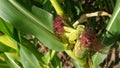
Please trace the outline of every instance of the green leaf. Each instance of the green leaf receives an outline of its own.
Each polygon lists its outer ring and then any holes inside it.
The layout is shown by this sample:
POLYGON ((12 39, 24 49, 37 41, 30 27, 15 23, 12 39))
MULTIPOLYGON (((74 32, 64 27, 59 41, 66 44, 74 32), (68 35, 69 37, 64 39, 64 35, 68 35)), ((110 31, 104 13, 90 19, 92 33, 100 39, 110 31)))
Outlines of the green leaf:
POLYGON ((80 65, 79 62, 78 62, 74 60, 72 61, 75 67, 76 68, 82 68, 84 67, 80 65))
POLYGON ((70 50, 65 50, 65 51, 70 57, 78 62, 79 62, 80 65, 84 65, 86 62, 86 58, 80 59, 79 58, 75 56, 74 52, 73 52, 70 50))
MULTIPOLYGON (((107 49, 103 51, 106 51, 108 53, 109 50, 111 45, 112 45, 116 42, 119 37, 120 33, 119 27, 120 23, 120 16, 119 18, 120 14, 120 6, 119 8, 120 4, 119 0, 117 0, 115 8, 111 18, 110 19, 109 23, 108 24, 106 29, 107 31, 103 36, 102 40, 102 44, 108 47, 106 48, 108 49, 104 48, 107 49)), ((107 54, 96 53, 92 58, 93 64, 93 68, 99 67, 97 66, 104 60, 107 55, 107 54)))
POLYGON ((34 14, 36 18, 40 19, 40 20, 47 29, 53 33, 53 15, 44 10, 39 8, 35 6, 33 6, 32 9, 33 16, 34 14))
POLYGON ((119 0, 117 0, 115 8, 111 18, 110 19, 109 23, 108 24, 106 29, 107 31, 104 36, 102 40, 102 43, 106 45, 107 46, 109 46, 113 44, 117 41, 118 37, 118 36, 120 33, 119 27, 120 23, 119 24, 120 19, 119 15, 120 17, 120 6, 119 8, 120 4, 119 0))
POLYGON ((0 51, 5 52, 15 52, 16 50, 12 48, 1 43, 0 44, 0 51))
POLYGON ((10 67, 11 68, 21 68, 13 59, 9 54, 10 53, 4 53, 5 57, 6 55, 7 60, 6 60, 10 67))
POLYGON ((7 23, 3 20, 0 18, 0 31, 7 35, 12 36, 13 29, 12 25, 11 25, 7 23))
POLYGON ((5 60, 4 56, 2 55, 4 54, 0 54, 0 68, 10 68, 10 67, 5 60))
POLYGON ((55 68, 62 68, 62 63, 59 58, 57 54, 59 53, 55 53, 55 55, 54 55, 52 60, 51 61, 51 62, 54 67, 55 68))
POLYGON ((49 64, 51 59, 50 52, 49 50, 48 52, 45 56, 41 57, 45 60, 43 60, 47 66, 49 64))
POLYGON ((44 45, 51 49, 58 50, 56 51, 65 50, 65 47, 63 43, 59 41, 59 39, 54 35, 51 27, 49 27, 52 26, 48 23, 53 23, 51 21, 52 18, 50 18, 47 16, 53 17, 49 14, 47 14, 49 13, 41 10, 43 9, 38 9, 35 7, 32 8, 36 11, 39 11, 41 12, 41 14, 37 14, 40 15, 39 17, 42 17, 42 14, 44 15, 48 15, 46 16, 45 16, 42 18, 38 18, 38 16, 36 16, 37 13, 35 12, 33 15, 31 11, 31 14, 29 10, 28 12, 24 7, 25 6, 21 6, 17 1, 13 0, 0 0, 0 17, 4 19, 6 21, 13 25, 15 27, 22 32, 23 32, 35 35, 44 45), (49 26, 47 25, 45 24, 47 23, 49 24, 49 26), (44 21, 43 19, 44 17, 44 21), (46 20, 47 22, 45 22, 46 20))
POLYGON ((33 45, 32 43, 30 43, 30 41, 22 37, 21 37, 21 45, 27 48, 28 50, 32 50, 32 52, 36 57, 38 59, 41 64, 44 64, 46 61, 44 62, 44 58, 42 58, 43 57, 45 56, 42 53, 38 52, 37 48, 35 47, 35 45, 33 45), (41 57, 41 58, 40 57, 41 57))
POLYGON ((20 46, 20 55, 22 62, 24 68, 40 68, 40 67, 39 63, 37 59, 32 52, 25 48, 26 47, 20 46))
POLYGON ((97 52, 96 54, 92 56, 93 66, 92 68, 98 68, 98 66, 102 61, 103 63, 104 58, 108 55, 100 53, 97 52))
POLYGON ((0 68, 10 68, 10 67, 6 62, 0 61, 0 68))
POLYGON ((0 47, 3 47, 3 51, 5 46, 5 48, 9 48, 9 47, 17 51, 17 44, 13 39, 6 35, 2 35, 1 37, 0 35, 0 40, 1 46, 0 47))

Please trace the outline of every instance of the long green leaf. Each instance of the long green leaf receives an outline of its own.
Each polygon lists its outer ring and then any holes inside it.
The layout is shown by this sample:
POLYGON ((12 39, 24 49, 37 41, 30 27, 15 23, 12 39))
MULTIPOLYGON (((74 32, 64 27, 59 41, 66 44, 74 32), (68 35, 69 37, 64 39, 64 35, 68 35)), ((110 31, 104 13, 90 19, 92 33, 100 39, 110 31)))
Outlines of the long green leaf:
POLYGON ((52 60, 51 58, 51 62, 54 67, 55 68, 62 68, 62 63, 58 57, 56 52, 55 55, 54 55, 52 60))
POLYGON ((107 55, 105 54, 99 53, 97 52, 93 57, 92 55, 93 67, 94 68, 98 68, 98 66, 104 59, 107 55))
MULTIPOLYGON (((109 47, 106 49, 107 51, 108 52, 110 48, 110 46, 114 44, 117 40, 119 38, 120 32, 119 25, 120 27, 120 1, 118 0, 117 0, 115 8, 111 18, 107 26, 106 31, 107 31, 104 35, 102 39, 102 44, 104 44, 104 45, 109 47)), ((104 60, 107 55, 107 54, 96 53, 93 57, 92 59, 93 61, 93 68, 97 68, 100 63, 104 60)))
MULTIPOLYGON (((51 49, 58 50, 56 51, 63 50, 65 49, 64 44, 60 42, 58 38, 54 36, 56 35, 52 34, 52 29, 50 28, 50 24, 47 28, 47 26, 43 20, 43 19, 44 18, 44 20, 48 20, 47 23, 49 20, 52 24, 51 20, 48 16, 51 16, 46 12, 44 11, 40 11, 43 9, 38 9, 41 13, 41 15, 40 13, 41 18, 38 19, 38 15, 37 17, 33 12, 33 14, 28 11, 15 0, 0 0, 0 17, 4 19, 5 21, 9 22, 15 27, 22 32, 29 33, 34 35, 46 46, 51 49), (43 13, 43 15, 47 14, 49 15, 46 16, 42 18, 42 15, 43 13), (47 17, 50 19, 45 18, 47 17)), ((33 7, 33 8, 36 12, 37 10, 37 8, 33 7)))
POLYGON ((49 50, 48 52, 45 56, 41 57, 45 59, 43 60, 47 66, 49 64, 51 59, 50 52, 49 50))
POLYGON ((53 20, 53 15, 49 13, 44 10, 34 6, 32 8, 32 15, 33 13, 35 17, 39 19, 40 19, 40 20, 46 28, 52 32, 53 34, 53 22, 52 24, 53 20))
POLYGON ((119 8, 120 4, 119 0, 117 0, 115 8, 111 18, 107 26, 106 31, 107 31, 104 36, 102 40, 102 43, 109 46, 110 45, 114 44, 116 41, 117 40, 118 36, 120 33, 119 27, 120 23, 120 16, 119 18, 120 14, 120 6, 119 8))
POLYGON ((3 62, 0 62, 0 68, 10 68, 10 67, 7 63, 3 62))
POLYGON ((0 18, 0 31, 7 35, 12 36, 13 29, 12 25, 11 25, 7 23, 3 20, 0 18))
POLYGON ((76 68, 82 68, 84 67, 80 65, 79 62, 78 62, 74 60, 72 61, 75 67, 76 68))
POLYGON ((22 62, 24 68, 40 68, 40 67, 39 63, 37 59, 32 52, 31 52, 26 48, 22 46, 20 48, 20 54, 22 62))
POLYGON ((17 52, 17 44, 13 39, 6 35, 2 35, 1 37, 0 35, 0 39, 1 47, 0 45, 1 49, 3 46, 3 51, 5 46, 5 48, 10 48, 16 50, 17 52))
POLYGON ((10 67, 11 68, 21 68, 13 59, 9 54, 10 53, 4 53, 7 59, 6 61, 7 61, 10 67))
POLYGON ((0 51, 3 52, 15 52, 16 50, 10 47, 5 45, 2 43, 0 43, 0 51))
POLYGON ((25 39, 25 38, 21 37, 21 45, 22 45, 27 48, 28 50, 32 50, 32 52, 36 57, 38 59, 41 64, 44 64, 46 61, 44 62, 44 58, 42 58, 43 57, 45 56, 42 53, 38 52, 37 48, 32 43, 31 44, 29 40, 25 39), (40 58, 41 57, 41 58, 40 58))

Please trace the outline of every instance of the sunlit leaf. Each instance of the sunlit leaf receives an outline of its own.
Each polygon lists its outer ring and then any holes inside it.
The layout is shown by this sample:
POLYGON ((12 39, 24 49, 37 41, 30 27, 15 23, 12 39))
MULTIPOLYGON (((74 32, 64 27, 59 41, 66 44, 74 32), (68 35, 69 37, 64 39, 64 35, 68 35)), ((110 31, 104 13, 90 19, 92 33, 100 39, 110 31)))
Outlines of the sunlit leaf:
POLYGON ((8 60, 6 60, 10 67, 11 68, 21 68, 13 59, 9 54, 10 53, 4 53, 7 59, 8 60))
POLYGON ((40 19, 40 20, 46 28, 52 32, 53 34, 53 15, 44 10, 39 8, 35 6, 32 7, 32 12, 34 16, 35 14, 36 18, 40 19))
POLYGON ((1 43, 0 44, 0 51, 3 52, 15 52, 16 50, 12 48, 1 43))
POLYGON ((108 46, 114 44, 116 41, 118 37, 118 36, 120 33, 119 27, 120 23, 119 20, 120 22, 120 16, 119 18, 120 14, 120 6, 119 8, 120 4, 119 0, 117 0, 115 8, 111 18, 110 19, 110 20, 107 26, 106 31, 107 31, 104 36, 102 40, 102 43, 108 46))
POLYGON ((74 63, 75 68, 82 68, 84 67, 80 65, 77 61, 73 60, 73 65, 74 63))
POLYGON ((108 55, 100 53, 97 52, 93 57, 92 55, 93 67, 94 68, 98 68, 98 66, 102 61, 103 63, 104 58, 108 55))
POLYGON ((38 51, 36 47, 31 43, 30 42, 30 41, 22 37, 21 38, 21 45, 22 45, 28 49, 28 50, 32 50, 32 52, 36 57, 39 61, 41 63, 39 64, 43 64, 47 61, 44 61, 44 58, 41 58, 45 56, 44 55, 38 51))
POLYGON ((0 31, 7 35, 12 36, 12 33, 13 29, 12 25, 9 24, 4 21, 0 18, 0 31))
MULTIPOLYGON (((119 28, 120 22, 120 16, 119 18, 120 14, 120 6, 119 8, 120 4, 119 0, 117 0, 116 5, 116 6, 112 15, 112 17, 111 17, 106 29, 107 32, 103 35, 102 42, 102 44, 106 46, 107 48, 105 51, 108 53, 109 50, 111 45, 114 45, 112 44, 116 43, 117 39, 119 38, 120 32, 119 28)), ((93 57, 92 59, 93 61, 93 68, 99 67, 97 66, 104 60, 107 55, 107 54, 96 53, 93 57)))
POLYGON ((22 62, 24 68, 40 68, 40 67, 39 63, 37 59, 32 52, 25 48, 26 47, 21 46, 20 49, 20 55, 22 62))
POLYGON ((5 45, 14 49, 17 50, 17 44, 13 39, 6 35, 2 35, 1 37, 0 35, 0 42, 5 45))
POLYGON ((55 55, 54 55, 52 60, 51 61, 52 65, 56 68, 62 68, 62 63, 58 57, 56 52, 55 55))
POLYGON ((51 56, 50 55, 50 51, 43 57, 41 58, 44 58, 45 65, 46 63, 48 65, 50 62, 51 56))
MULTIPOLYGON (((37 8, 33 7, 34 10, 37 11, 39 10, 41 12, 41 14, 45 14, 46 16, 43 17, 43 18, 38 18, 38 17, 42 17, 42 15, 38 14, 38 12, 37 13, 38 15, 37 16, 33 14, 32 13, 31 11, 30 12, 28 11, 24 7, 20 5, 19 2, 17 2, 16 0, 0 0, 0 17, 3 18, 6 21, 13 25, 14 27, 16 27, 18 30, 20 30, 21 32, 29 33, 35 35, 44 45, 51 49, 57 50, 58 52, 59 50, 64 50, 65 48, 63 43, 59 41, 59 39, 53 34, 53 31, 52 28, 50 24, 46 25, 47 23, 52 23, 52 20, 51 20, 52 18, 51 18, 52 16, 48 17, 50 14, 48 14, 49 13, 42 10, 42 9, 37 9, 37 8), (38 16, 38 15, 40 15, 40 16, 38 16), (48 18, 50 18, 48 19, 48 18), (48 15, 47 14, 48 14, 48 15), (44 20, 43 20, 44 19, 44 20)), ((36 12, 35 13, 36 14, 36 12)))

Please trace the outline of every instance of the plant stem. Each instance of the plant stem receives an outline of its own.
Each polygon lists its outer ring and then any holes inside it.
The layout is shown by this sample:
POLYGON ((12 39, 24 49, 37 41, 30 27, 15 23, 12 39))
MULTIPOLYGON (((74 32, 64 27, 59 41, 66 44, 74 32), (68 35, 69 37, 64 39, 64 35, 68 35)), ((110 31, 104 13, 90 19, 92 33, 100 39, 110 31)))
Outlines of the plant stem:
POLYGON ((55 9, 58 15, 63 16, 64 13, 63 10, 60 6, 57 0, 50 0, 50 1, 55 9))

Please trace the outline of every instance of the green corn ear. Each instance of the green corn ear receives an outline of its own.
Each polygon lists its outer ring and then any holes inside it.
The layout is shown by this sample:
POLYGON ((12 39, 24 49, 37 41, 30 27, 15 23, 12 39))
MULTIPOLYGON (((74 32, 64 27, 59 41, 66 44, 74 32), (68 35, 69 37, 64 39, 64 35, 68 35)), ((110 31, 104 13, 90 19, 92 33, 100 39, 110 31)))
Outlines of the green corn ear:
POLYGON ((69 35, 68 39, 70 43, 74 43, 75 40, 79 38, 77 37, 83 32, 84 28, 84 26, 82 25, 78 25, 76 29, 77 30, 72 31, 69 35))
POLYGON ((74 54, 77 59, 79 59, 79 63, 82 65, 86 64, 87 63, 88 51, 90 49, 87 49, 81 46, 80 42, 79 41, 78 39, 73 50, 74 54))

